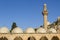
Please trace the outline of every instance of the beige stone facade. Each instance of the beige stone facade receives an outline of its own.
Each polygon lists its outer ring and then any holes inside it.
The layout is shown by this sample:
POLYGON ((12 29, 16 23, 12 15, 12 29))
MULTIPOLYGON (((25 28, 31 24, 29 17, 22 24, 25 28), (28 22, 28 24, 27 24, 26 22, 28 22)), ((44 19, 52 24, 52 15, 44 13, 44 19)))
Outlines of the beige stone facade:
POLYGON ((29 28, 24 32, 23 33, 22 29, 18 28, 18 27, 13 29, 13 31, 12 29, 10 34, 10 32, 6 27, 0 28, 0 40, 60 40, 60 18, 58 18, 59 20, 51 24, 47 25, 48 21, 48 17, 47 19, 48 14, 46 6, 46 4, 44 4, 43 16, 44 18, 44 23, 43 27, 45 28, 39 28, 35 30, 33 28, 29 28))
MULTIPOLYGON (((48 40, 57 39, 57 40, 59 39, 60 40, 60 34, 0 34, 0 40, 1 40, 2 37, 4 38, 4 37, 7 38, 8 40, 14 40, 15 39, 16 40, 15 38, 17 38, 17 37, 20 38, 20 40, 30 40, 28 39, 29 37, 33 38, 32 40, 42 40, 43 37, 46 37, 48 40), (57 38, 59 38, 57 39, 57 38), (34 37, 34 38, 33 37, 34 37), (54 37, 55 37, 55 38, 54 37)), ((17 40, 18 40, 18 39, 17 40)))

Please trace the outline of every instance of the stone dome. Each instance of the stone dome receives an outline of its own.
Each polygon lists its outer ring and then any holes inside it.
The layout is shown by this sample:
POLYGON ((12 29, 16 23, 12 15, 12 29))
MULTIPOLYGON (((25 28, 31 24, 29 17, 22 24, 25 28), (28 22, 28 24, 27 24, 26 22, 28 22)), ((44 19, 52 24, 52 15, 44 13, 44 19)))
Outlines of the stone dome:
POLYGON ((37 33, 46 33, 46 30, 43 28, 38 28, 36 32, 37 33))
POLYGON ((23 30, 21 28, 17 27, 13 29, 12 32, 13 33, 23 33, 23 30))
POLYGON ((57 31, 53 28, 51 28, 47 31, 50 33, 57 33, 57 31))
POLYGON ((25 33, 35 33, 35 30, 32 28, 27 28, 25 31, 25 33))
POLYGON ((7 27, 4 27, 0 28, 0 33, 10 33, 9 29, 7 27))

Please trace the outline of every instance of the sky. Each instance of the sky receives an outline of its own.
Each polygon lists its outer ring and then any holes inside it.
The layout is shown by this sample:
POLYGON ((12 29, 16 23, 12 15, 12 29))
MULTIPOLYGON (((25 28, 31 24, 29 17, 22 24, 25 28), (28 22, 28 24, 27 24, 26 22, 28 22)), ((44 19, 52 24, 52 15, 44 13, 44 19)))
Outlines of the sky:
POLYGON ((13 22, 16 22, 17 26, 23 29, 24 30, 29 27, 36 28, 41 27, 39 26, 43 25, 43 14, 42 16, 43 6, 45 2, 47 4, 48 14, 48 21, 51 23, 57 20, 57 19, 60 15, 60 0, 0 0, 0 27, 5 27, 5 26, 10 29, 11 29, 11 26, 13 22))

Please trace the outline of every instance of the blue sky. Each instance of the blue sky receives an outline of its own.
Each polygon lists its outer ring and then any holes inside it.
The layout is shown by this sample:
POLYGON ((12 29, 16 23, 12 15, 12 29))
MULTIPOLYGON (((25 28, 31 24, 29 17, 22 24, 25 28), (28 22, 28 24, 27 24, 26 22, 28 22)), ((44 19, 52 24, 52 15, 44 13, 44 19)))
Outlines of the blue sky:
POLYGON ((37 28, 41 25, 43 24, 43 18, 42 14, 43 8, 43 4, 46 3, 47 4, 48 12, 48 19, 50 23, 51 21, 51 23, 56 20, 57 20, 57 17, 60 16, 60 0, 0 0, 0 27, 7 26, 10 30, 11 28, 11 26, 13 22, 16 22, 18 27, 23 28, 21 29, 25 29, 29 27, 37 28))

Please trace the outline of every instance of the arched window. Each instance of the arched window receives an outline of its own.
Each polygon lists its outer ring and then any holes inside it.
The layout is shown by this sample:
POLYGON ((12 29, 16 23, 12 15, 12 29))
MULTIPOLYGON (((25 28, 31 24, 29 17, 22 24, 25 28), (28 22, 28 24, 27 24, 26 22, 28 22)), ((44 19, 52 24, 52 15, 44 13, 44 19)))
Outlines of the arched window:
POLYGON ((58 40, 60 39, 56 36, 52 36, 54 37, 50 40, 58 40))
POLYGON ((37 40, 33 37, 29 37, 28 40, 37 40))
POLYGON ((45 36, 44 36, 39 39, 41 40, 47 40, 49 39, 45 36))
POLYGON ((15 37, 14 40, 24 40, 20 37, 15 37))
POLYGON ((5 37, 1 37, 0 40, 9 40, 5 37))

